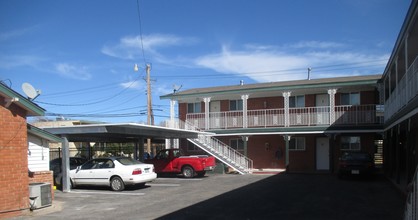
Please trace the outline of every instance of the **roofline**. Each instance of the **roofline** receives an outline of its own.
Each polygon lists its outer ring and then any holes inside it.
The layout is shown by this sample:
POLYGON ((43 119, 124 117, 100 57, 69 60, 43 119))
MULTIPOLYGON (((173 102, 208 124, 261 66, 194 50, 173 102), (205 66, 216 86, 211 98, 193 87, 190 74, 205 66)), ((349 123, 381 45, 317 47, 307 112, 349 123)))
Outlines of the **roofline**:
MULTIPOLYGON (((176 97, 180 98, 191 97, 200 97, 203 95, 222 95, 234 93, 238 92, 247 93, 257 92, 276 91, 286 91, 295 89, 309 89, 327 87, 329 88, 345 86, 360 85, 377 84, 381 77, 381 73, 376 75, 366 75, 369 76, 376 76, 376 79, 356 79, 352 81, 329 82, 319 83, 318 82, 319 79, 315 80, 317 83, 309 83, 310 81, 313 82, 314 80, 298 80, 294 82, 306 81, 307 84, 284 85, 285 86, 275 85, 271 85, 271 83, 268 83, 269 86, 254 88, 242 88, 242 86, 224 86, 226 88, 230 87, 231 90, 222 90, 203 92, 198 92, 187 94, 177 93, 173 93, 161 96, 160 97, 161 100, 168 99, 172 99, 176 97), (234 90, 233 87, 237 87, 234 90)), ((257 83, 253 84, 248 84, 249 85, 255 85, 263 83, 257 83)), ((219 88, 217 87, 208 87, 205 89, 212 88, 219 88)), ((333 79, 335 78, 326 78, 329 79, 333 79)), ((288 82, 292 82, 294 81, 285 81, 288 82)), ((346 77, 340 77, 343 78, 348 78, 346 77)), ((335 79, 341 78, 339 77, 335 79)), ((189 90, 183 91, 185 92, 189 90)))
POLYGON ((416 11, 418 5, 418 1, 416 0, 412 0, 410 6, 406 15, 404 21, 400 30, 391 54, 386 65, 385 69, 384 69, 382 78, 389 72, 390 68, 390 66, 395 58, 396 58, 397 54, 396 52, 399 50, 400 46, 406 35, 407 30, 410 25, 412 21, 413 16, 415 16, 414 12, 416 11))
POLYGON ((63 139, 49 132, 32 125, 28 124, 27 125, 27 129, 28 133, 29 133, 36 136, 40 137, 44 139, 46 139, 52 142, 62 142, 63 140, 63 139))
POLYGON ((44 116, 45 114, 45 109, 42 108, 28 99, 18 93, 5 85, 1 83, 0 84, 0 95, 4 94, 7 98, 15 98, 19 99, 15 102, 12 103, 16 104, 27 111, 27 116, 44 116))

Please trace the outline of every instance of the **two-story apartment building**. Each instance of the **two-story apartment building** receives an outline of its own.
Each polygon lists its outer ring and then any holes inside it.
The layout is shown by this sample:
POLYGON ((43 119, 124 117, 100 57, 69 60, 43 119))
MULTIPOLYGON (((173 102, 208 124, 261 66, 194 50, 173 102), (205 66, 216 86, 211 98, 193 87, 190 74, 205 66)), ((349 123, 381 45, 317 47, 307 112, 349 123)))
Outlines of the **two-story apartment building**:
POLYGON ((177 102, 179 119, 186 122, 187 126, 208 132, 207 136, 219 140, 222 144, 229 145, 232 149, 224 149, 212 148, 208 145, 219 145, 218 141, 196 140, 180 140, 179 147, 192 153, 200 149, 195 144, 209 153, 215 151, 219 153, 218 159, 226 163, 236 157, 245 157, 245 169, 286 169, 292 172, 335 172, 339 157, 343 151, 365 151, 376 154, 382 142, 383 122, 383 111, 378 90, 377 82, 381 79, 381 75, 360 76, 277 82, 215 87, 190 89, 166 95, 160 98, 171 100, 172 120, 174 116, 174 107, 177 102))
POLYGON ((385 109, 384 126, 384 158, 385 162, 384 166, 386 174, 389 177, 402 188, 406 189, 408 184, 412 181, 418 162, 418 95, 418 21, 418 0, 412 2, 384 72, 380 83, 382 86, 385 109))

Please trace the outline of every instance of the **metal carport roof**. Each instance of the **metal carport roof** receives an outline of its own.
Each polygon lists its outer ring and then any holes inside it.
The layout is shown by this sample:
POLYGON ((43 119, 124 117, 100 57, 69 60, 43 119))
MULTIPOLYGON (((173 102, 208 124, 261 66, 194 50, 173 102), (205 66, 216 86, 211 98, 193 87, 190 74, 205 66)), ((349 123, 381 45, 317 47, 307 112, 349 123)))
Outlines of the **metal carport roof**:
POLYGON ((179 129, 133 123, 121 123, 119 124, 102 124, 80 125, 74 126, 52 127, 44 127, 43 129, 51 133, 62 137, 66 137, 68 141, 73 142, 136 142, 142 138, 160 139, 181 138, 196 138, 200 131, 195 131, 179 129))
POLYGON ((196 138, 200 132, 199 131, 195 131, 171 128, 132 123, 123 123, 119 124, 96 124, 72 126, 52 127, 43 127, 44 130, 63 138, 62 147, 63 156, 62 157, 62 162, 63 166, 62 173, 62 188, 64 192, 70 192, 69 169, 69 142, 119 142, 117 143, 130 142, 143 143, 143 140, 149 138, 156 140, 157 139, 196 138))

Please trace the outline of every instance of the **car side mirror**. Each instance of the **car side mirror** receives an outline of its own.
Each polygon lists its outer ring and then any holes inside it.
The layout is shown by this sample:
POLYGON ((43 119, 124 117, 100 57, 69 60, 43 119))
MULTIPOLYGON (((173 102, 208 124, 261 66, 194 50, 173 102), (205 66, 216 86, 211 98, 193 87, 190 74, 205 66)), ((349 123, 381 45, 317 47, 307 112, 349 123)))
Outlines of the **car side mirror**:
POLYGON ((76 171, 77 173, 81 168, 81 166, 77 166, 76 171))

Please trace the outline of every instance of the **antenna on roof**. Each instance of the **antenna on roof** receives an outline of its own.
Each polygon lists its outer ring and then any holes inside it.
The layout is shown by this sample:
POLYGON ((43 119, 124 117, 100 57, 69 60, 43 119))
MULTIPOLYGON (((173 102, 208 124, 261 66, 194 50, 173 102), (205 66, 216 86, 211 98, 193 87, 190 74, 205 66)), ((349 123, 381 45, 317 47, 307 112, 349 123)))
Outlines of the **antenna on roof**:
POLYGON ((31 84, 27 83, 23 83, 22 85, 22 89, 23 91, 26 95, 28 99, 32 101, 38 97, 41 93, 41 91, 40 90, 36 90, 31 84))
POLYGON ((175 93, 179 91, 182 87, 182 85, 179 86, 174 84, 173 87, 173 93, 175 93))
POLYGON ((312 69, 312 68, 309 67, 308 70, 308 80, 310 80, 310 73, 312 69))

